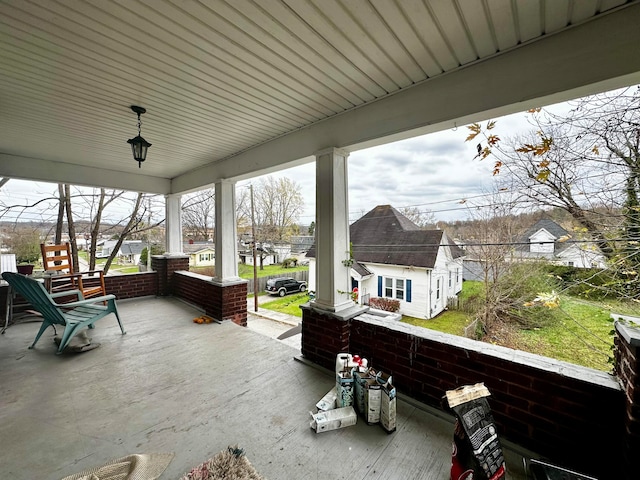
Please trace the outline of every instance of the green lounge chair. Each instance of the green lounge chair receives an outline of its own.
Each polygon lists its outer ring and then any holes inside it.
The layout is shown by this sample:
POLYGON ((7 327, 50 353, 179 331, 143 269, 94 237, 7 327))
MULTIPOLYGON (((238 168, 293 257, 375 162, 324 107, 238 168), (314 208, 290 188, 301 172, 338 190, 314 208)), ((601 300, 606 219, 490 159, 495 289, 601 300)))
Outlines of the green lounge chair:
POLYGON ((29 348, 33 348, 43 333, 49 326, 60 325, 64 326, 64 330, 57 354, 61 353, 73 338, 84 327, 94 328, 94 322, 111 313, 115 314, 122 333, 125 334, 117 309, 114 295, 101 296, 85 300, 80 290, 70 290, 54 294, 49 294, 43 284, 32 278, 12 272, 3 272, 2 276, 16 292, 23 296, 43 318, 43 323, 32 344, 29 348), (54 301, 54 298, 67 296, 77 295, 78 300, 70 303, 58 304, 54 301))

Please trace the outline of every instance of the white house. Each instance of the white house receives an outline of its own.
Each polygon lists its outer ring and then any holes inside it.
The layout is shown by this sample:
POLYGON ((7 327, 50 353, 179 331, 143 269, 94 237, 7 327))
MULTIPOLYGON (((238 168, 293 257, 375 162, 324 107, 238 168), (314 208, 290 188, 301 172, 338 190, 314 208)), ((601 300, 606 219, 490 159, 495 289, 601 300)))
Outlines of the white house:
POLYGON ((549 218, 542 218, 526 231, 522 238, 522 243, 516 251, 516 257, 522 259, 545 259, 554 264, 572 266, 578 268, 606 268, 605 258, 594 243, 576 243, 569 232, 549 218))
POLYGON ((191 241, 183 243, 183 252, 189 255, 189 265, 195 267, 211 266, 215 265, 215 244, 212 242, 200 242, 191 241))
MULTIPOLYGON (((353 263, 351 267, 352 288, 358 288, 358 303, 366 303, 372 297, 396 299, 400 302, 400 314, 422 318, 432 318, 446 308, 448 298, 457 296, 462 287, 462 251, 440 230, 423 230, 390 205, 382 205, 374 208, 350 226, 350 239, 352 246, 353 263)), ((315 290, 315 244, 306 255, 309 259, 309 290, 315 290)))
MULTIPOLYGON (((122 262, 126 262, 135 265, 139 262, 142 251, 147 245, 140 240, 125 240, 121 245, 117 254, 117 258, 122 262)), ((117 244, 117 240, 106 240, 98 242, 98 247, 96 251, 96 258, 108 258, 117 244)))

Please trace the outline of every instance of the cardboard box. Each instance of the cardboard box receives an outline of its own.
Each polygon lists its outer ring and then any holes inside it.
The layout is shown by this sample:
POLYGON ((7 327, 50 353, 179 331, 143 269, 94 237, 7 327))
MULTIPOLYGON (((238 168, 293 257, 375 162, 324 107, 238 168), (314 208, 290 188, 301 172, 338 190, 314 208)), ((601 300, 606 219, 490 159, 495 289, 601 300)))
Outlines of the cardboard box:
POLYGON ((336 407, 339 408, 351 406, 354 404, 354 379, 351 371, 342 371, 336 374, 336 391, 337 395, 336 402, 336 407))
POLYGON ((355 425, 357 422, 357 415, 353 407, 350 406, 326 411, 322 411, 315 414, 311 413, 312 419, 309 426, 317 433, 339 429, 355 425))
POLYGON ((468 473, 473 472, 473 479, 496 480, 503 480, 507 474, 504 459, 495 424, 486 397, 491 395, 483 383, 473 385, 465 386, 445 393, 449 406, 456 415, 456 423, 454 429, 454 438, 451 473, 451 479, 465 478, 468 473))
POLYGON ((372 369, 366 369, 365 371, 361 371, 356 368, 353 373, 354 379, 354 406, 356 407, 356 411, 364 416, 366 412, 365 403, 365 390, 367 381, 375 378, 375 371, 372 369))
POLYGON ((396 430, 397 422, 397 407, 396 390, 391 383, 388 383, 381 388, 381 400, 380 423, 383 428, 387 433, 391 433, 396 430))
POLYGON ((324 411, 331 410, 336 408, 336 404, 337 394, 336 387, 334 387, 315 405, 319 411, 324 411))
POLYGON ((382 386, 377 382, 375 378, 365 380, 365 392, 364 396, 365 406, 364 414, 365 420, 368 424, 376 424, 380 422, 381 400, 382 386))

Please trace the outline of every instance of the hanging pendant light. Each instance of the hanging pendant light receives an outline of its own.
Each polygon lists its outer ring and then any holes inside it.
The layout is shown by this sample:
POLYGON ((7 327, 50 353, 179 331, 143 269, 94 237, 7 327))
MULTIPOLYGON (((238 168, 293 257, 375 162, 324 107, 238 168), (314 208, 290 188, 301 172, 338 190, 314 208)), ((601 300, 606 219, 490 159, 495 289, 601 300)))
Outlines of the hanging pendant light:
POLYGON ((132 104, 131 109, 137 114, 138 118, 138 135, 132 139, 126 140, 131 146, 134 159, 136 161, 139 163, 139 168, 141 168, 141 163, 145 161, 148 149, 152 144, 148 142, 140 135, 141 131, 141 122, 140 115, 146 113, 146 109, 142 107, 133 105, 132 104))

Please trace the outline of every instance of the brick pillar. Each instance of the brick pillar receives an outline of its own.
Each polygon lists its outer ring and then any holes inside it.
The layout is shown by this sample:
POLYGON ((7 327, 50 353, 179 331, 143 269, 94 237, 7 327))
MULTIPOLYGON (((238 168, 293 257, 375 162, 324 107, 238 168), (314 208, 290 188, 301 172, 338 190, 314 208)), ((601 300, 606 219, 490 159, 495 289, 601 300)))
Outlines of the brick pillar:
POLYGON ((151 265, 153 270, 158 273, 158 295, 163 296, 173 295, 175 287, 174 273, 177 271, 189 271, 189 257, 186 255, 153 255, 151 265))
POLYGON ((247 281, 242 280, 236 283, 217 284, 213 281, 213 295, 212 310, 211 314, 215 318, 223 320, 230 320, 239 325, 247 327, 247 281))
POLYGON ((338 312, 331 312, 318 309, 307 304, 302 306, 302 353, 305 358, 317 364, 334 371, 336 355, 342 352, 349 352, 351 327, 353 318, 369 308, 352 308, 338 312))
POLYGON ((631 479, 632 475, 636 475, 640 468, 640 421, 640 325, 627 325, 624 320, 615 322, 616 335, 615 340, 615 371, 626 394, 626 409, 624 417, 625 425, 625 436, 623 444, 623 456, 625 463, 624 471, 629 472, 626 478, 631 479))

